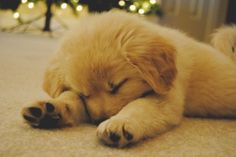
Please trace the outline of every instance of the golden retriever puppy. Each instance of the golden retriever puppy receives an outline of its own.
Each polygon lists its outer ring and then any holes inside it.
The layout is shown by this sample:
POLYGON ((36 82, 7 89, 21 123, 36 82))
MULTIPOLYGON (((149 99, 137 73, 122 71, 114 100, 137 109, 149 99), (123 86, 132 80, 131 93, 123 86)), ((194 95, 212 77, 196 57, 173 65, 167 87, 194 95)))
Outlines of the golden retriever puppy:
POLYGON ((234 25, 232 26, 225 26, 217 30, 213 35, 212 42, 213 46, 222 52, 226 55, 230 57, 235 63, 236 61, 236 26, 234 25))
POLYGON ((34 127, 47 128, 65 126, 73 126, 85 122, 98 123, 102 121, 97 129, 97 137, 106 144, 119 147, 127 146, 125 145, 137 142, 145 138, 154 136, 167 131, 180 123, 183 115, 193 116, 236 117, 236 66, 230 59, 220 52, 208 45, 196 41, 190 38, 178 31, 150 23, 137 16, 121 12, 115 13, 110 12, 91 16, 80 20, 78 27, 68 35, 57 52, 46 70, 43 88, 53 99, 40 101, 34 103, 29 107, 24 108, 22 112, 23 116, 27 123, 34 127))

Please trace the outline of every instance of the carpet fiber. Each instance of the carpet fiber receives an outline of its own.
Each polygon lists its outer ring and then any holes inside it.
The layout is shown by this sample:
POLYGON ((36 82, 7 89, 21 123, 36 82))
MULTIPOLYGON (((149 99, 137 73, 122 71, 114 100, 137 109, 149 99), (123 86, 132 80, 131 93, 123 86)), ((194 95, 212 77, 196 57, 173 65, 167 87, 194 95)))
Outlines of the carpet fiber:
POLYGON ((45 37, 28 35, 0 33, 0 120, 0 157, 91 157, 99 156, 104 157, 110 156, 115 157, 136 157, 140 156, 153 157, 226 157, 236 157, 236 120, 195 119, 185 118, 180 126, 167 133, 145 141, 128 148, 122 149, 111 148, 100 144, 96 137, 96 126, 88 125, 82 125, 77 127, 54 130, 49 130, 33 129, 24 123, 20 115, 21 108, 26 105, 35 100, 48 98, 41 88, 43 72, 49 57, 51 56, 59 40, 45 37))

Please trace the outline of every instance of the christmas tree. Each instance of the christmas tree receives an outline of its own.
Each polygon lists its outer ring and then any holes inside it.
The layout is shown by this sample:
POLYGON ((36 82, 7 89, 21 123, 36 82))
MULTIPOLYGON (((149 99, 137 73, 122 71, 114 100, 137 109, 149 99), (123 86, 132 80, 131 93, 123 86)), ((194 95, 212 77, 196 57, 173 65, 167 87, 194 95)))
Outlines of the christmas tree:
POLYGON ((89 12, 101 12, 110 10, 114 8, 125 10, 129 12, 141 14, 139 15, 149 15, 151 14, 160 16, 162 15, 162 11, 160 7, 160 0, 19 0, 11 1, 11 3, 7 2, 7 0, 3 0, 1 1, 0 2, 0 7, 3 8, 11 8, 13 11, 13 18, 14 18, 18 21, 18 25, 13 28, 29 24, 41 18, 45 18, 44 27, 41 29, 46 32, 50 32, 51 30, 51 19, 53 18, 53 14, 52 7, 54 5, 61 9, 65 9, 69 6, 72 10, 75 16, 79 14, 86 7, 87 7, 89 12), (28 8, 30 9, 34 9, 38 2, 40 2, 40 1, 45 3, 46 7, 46 12, 42 14, 38 17, 26 21, 21 15, 21 14, 17 9, 23 4, 27 4, 28 8))

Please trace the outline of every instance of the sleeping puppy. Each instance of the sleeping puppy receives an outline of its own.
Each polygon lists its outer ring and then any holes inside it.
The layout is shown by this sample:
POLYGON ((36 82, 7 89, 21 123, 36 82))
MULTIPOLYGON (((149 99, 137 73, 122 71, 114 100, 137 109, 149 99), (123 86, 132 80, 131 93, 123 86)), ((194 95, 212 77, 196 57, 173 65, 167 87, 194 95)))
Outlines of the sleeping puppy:
POLYGON ((74 126, 86 122, 97 123, 101 122, 97 129, 97 137, 107 145, 122 147, 128 144, 137 142, 145 138, 154 136, 165 132, 177 125, 179 125, 184 115, 190 116, 215 117, 236 117, 236 65, 227 57, 217 50, 205 44, 198 42, 175 30, 153 24, 145 21, 139 17, 126 13, 120 12, 116 13, 110 12, 91 16, 80 20, 78 27, 67 36, 46 70, 43 87, 46 92, 53 98, 49 100, 37 101, 30 106, 23 109, 22 114, 27 123, 34 127, 45 128, 49 128, 67 126, 74 126))
POLYGON ((230 57, 235 63, 236 61, 236 26, 234 25, 232 26, 225 26, 217 30, 213 35, 212 42, 213 46, 222 52, 226 55, 230 57))

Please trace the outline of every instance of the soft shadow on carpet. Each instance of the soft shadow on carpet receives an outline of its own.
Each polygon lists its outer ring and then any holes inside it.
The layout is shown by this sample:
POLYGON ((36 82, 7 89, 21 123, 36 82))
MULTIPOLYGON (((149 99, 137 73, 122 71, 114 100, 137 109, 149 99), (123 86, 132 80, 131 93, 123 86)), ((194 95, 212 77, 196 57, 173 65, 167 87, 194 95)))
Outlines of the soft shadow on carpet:
POLYGON ((57 46, 58 40, 44 37, 25 35, 0 33, 0 120, 0 157, 91 157, 99 156, 104 157, 110 156, 115 157, 135 157, 139 156, 152 157, 226 157, 236 157, 236 120, 192 119, 185 118, 180 127, 176 128, 169 132, 152 139, 147 140, 129 148, 119 149, 107 147, 99 143, 96 137, 96 126, 88 125, 83 125, 73 128, 68 128, 57 130, 49 130, 33 129, 24 123, 20 115, 21 108, 33 101, 41 98, 47 98, 47 96, 41 89, 42 78, 44 69, 49 58, 52 54, 57 46))

